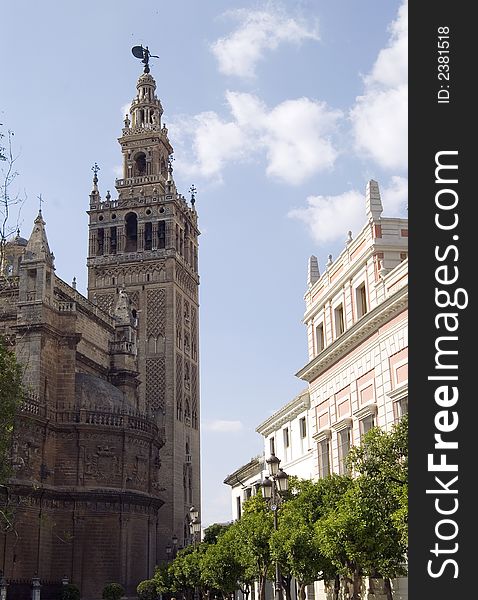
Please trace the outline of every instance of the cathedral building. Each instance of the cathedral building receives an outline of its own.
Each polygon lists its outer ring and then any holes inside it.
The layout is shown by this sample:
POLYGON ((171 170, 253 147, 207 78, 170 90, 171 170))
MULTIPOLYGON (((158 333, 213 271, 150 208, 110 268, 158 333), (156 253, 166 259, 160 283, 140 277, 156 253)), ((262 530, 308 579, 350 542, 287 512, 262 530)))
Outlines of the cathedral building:
POLYGON ((194 192, 189 203, 175 188, 171 163, 172 148, 166 126, 162 124, 162 105, 156 94, 156 84, 146 63, 119 140, 123 157, 123 178, 116 180, 116 194, 100 195, 96 165, 89 201, 88 297, 55 275, 54 258, 49 246, 44 218, 40 211, 28 240, 18 236, 7 244, 2 260, 0 283, 0 333, 10 341, 25 371, 26 396, 17 418, 13 446, 13 475, 7 487, 0 491, 1 508, 10 516, 10 527, 0 533, 0 567, 13 592, 15 584, 38 576, 41 582, 60 582, 64 577, 80 587, 82 598, 100 598, 105 583, 122 583, 128 596, 135 595, 137 583, 152 576, 156 565, 167 559, 167 549, 177 542, 178 547, 189 543, 189 509, 193 505, 200 510, 200 471, 198 319, 198 228, 194 192))

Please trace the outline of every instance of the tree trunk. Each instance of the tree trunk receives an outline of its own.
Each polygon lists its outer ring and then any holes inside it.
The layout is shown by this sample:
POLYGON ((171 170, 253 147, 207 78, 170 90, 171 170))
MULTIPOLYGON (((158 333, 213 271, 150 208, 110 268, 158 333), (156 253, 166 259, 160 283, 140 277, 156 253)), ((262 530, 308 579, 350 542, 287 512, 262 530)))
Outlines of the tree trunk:
POLYGON ((334 600, 339 600, 340 587, 340 575, 338 574, 335 575, 334 586, 334 600))
POLYGON ((393 600, 393 595, 391 583, 390 578, 386 577, 388 578, 384 578, 384 586, 387 597, 387 600, 393 600))
POLYGON ((305 600, 306 598, 306 584, 302 582, 300 582, 299 585, 299 600, 305 600))
POLYGON ((291 593, 291 587, 292 579, 291 575, 286 577, 282 576, 281 578, 282 582, 282 586, 285 592, 285 594, 286 600, 292 600, 291 593))
POLYGON ((265 600, 265 587, 266 579, 265 575, 261 574, 259 580, 259 600, 265 600))
POLYGON ((361 600, 361 576, 360 572, 356 569, 353 573, 353 591, 352 600, 361 600))

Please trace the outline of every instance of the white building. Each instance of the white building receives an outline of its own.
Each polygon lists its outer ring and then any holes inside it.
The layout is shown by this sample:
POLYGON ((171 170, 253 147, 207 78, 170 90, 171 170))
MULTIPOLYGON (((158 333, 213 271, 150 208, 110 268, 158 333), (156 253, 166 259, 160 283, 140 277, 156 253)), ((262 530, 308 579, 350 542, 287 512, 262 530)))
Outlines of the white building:
MULTIPOLYGON (((307 328, 308 362, 296 375, 308 384, 308 388, 262 423, 255 430, 264 437, 264 450, 266 458, 273 452, 281 461, 281 467, 290 475, 313 479, 344 471, 344 462, 351 446, 360 443, 361 436, 374 425, 389 430, 408 409, 408 219, 382 217, 383 209, 377 182, 371 180, 367 185, 365 203, 366 223, 354 240, 350 231, 344 249, 334 262, 330 256, 324 272, 320 274, 317 258, 313 256, 309 259, 307 290, 305 296, 306 309, 303 321, 307 328)), ((407 596, 406 578, 394 582, 394 600, 405 600, 407 596)), ((314 590, 309 588, 307 598, 326 599, 323 583, 317 582, 314 590)), ((267 474, 264 463, 262 477, 267 474)))

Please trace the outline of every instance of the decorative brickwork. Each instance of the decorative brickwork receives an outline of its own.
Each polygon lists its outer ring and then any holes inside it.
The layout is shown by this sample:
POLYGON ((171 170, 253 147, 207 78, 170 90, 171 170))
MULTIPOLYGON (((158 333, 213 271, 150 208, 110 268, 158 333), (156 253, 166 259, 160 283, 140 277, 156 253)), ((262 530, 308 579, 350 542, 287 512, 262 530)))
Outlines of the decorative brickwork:
POLYGON ((183 359, 180 353, 176 353, 176 400, 177 418, 182 421, 183 413, 183 359))
POLYGON ((180 294, 176 292, 176 344, 178 348, 182 349, 182 298, 180 294))
POLYGON ((166 292, 164 288, 147 290, 147 334, 156 337, 165 335, 166 309, 166 292))
POLYGON ((165 401, 165 388, 166 378, 165 357, 162 356, 157 358, 148 358, 146 361, 146 406, 155 411, 160 409, 164 409, 165 401))
POLYGON ((197 315, 197 309, 193 307, 191 311, 191 355, 193 360, 197 361, 198 357, 198 338, 197 315))
POLYGON ((96 303, 98 307, 107 313, 110 314, 113 308, 114 296, 113 294, 98 294, 96 297, 96 303))
POLYGON ((196 365, 192 364, 191 369, 191 387, 192 409, 192 425, 196 430, 198 427, 198 384, 197 369, 196 365))

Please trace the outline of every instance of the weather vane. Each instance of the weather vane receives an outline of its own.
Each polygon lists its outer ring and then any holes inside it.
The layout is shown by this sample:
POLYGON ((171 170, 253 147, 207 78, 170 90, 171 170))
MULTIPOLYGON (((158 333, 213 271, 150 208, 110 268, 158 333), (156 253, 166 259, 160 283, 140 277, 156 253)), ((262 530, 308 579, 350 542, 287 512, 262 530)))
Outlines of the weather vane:
POLYGON ((195 203, 195 196, 197 192, 197 190, 194 184, 192 184, 189 190, 189 191, 191 195, 191 203, 193 207, 195 203))
POLYGON ((45 201, 43 199, 41 194, 40 193, 37 197, 39 201, 39 211, 41 215, 42 209, 42 205, 45 201))
POLYGON ((141 59, 144 65, 145 65, 144 69, 144 73, 150 73, 149 62, 149 58, 159 58, 159 56, 152 55, 147 46, 145 49, 142 45, 140 46, 134 46, 132 49, 132 54, 137 58, 141 59))

